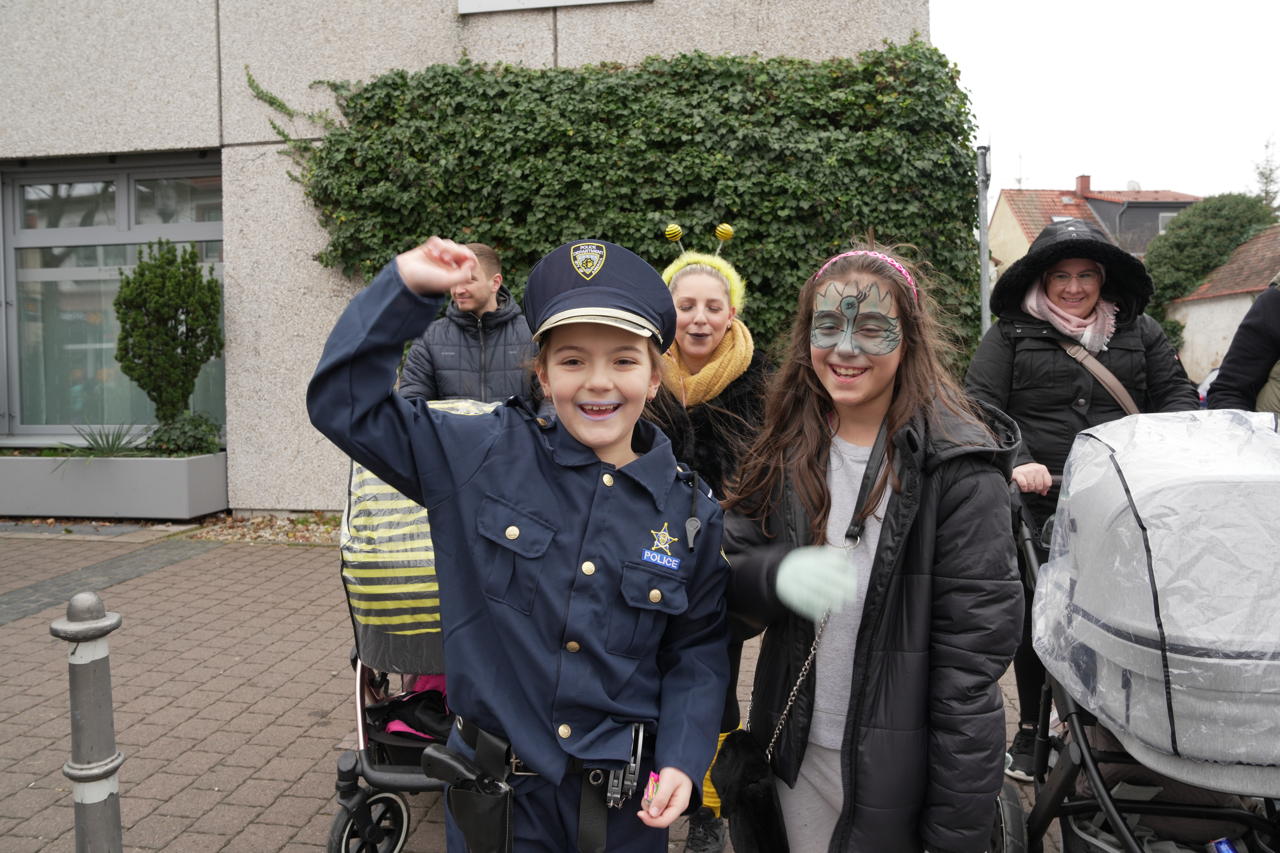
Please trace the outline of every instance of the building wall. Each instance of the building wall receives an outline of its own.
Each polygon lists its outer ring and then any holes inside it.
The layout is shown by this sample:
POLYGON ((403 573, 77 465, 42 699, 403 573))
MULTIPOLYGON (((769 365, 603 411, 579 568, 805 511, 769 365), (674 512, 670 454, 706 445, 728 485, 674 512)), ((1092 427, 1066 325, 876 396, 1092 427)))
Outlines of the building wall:
POLYGON ((998 200, 990 221, 988 231, 988 241, 989 251, 996 264, 996 273, 997 277, 1012 263, 1025 255, 1030 246, 1030 242, 1027 238, 1008 204, 1004 201, 1003 194, 998 200))
MULTIPOLYGON (((456 61, 465 53, 478 62, 512 62, 534 67, 639 60, 645 56, 694 50, 826 59, 928 34, 928 0, 673 0, 457 16, 455 0, 371 0, 325 3, 306 0, 110 0, 79 5, 63 0, 14 0, 0 5, 0 32, 13 33, 0 62, 0 160, 221 147, 223 151, 227 425, 230 504, 238 510, 337 509, 345 493, 346 460, 310 427, 303 408, 305 387, 329 327, 358 286, 311 259, 327 240, 299 186, 287 179, 288 164, 268 120, 281 118, 253 96, 246 83, 246 67, 263 87, 302 111, 332 108, 331 96, 309 84, 320 79, 367 79, 392 69, 456 61)), ((288 128, 299 137, 317 132, 301 119, 288 128)))
POLYGON ((1176 301, 1169 306, 1168 316, 1184 324, 1184 343, 1179 355, 1190 379, 1197 384, 1203 380, 1212 368, 1219 366, 1241 321, 1256 297, 1257 292, 1212 298, 1183 301, 1176 301))

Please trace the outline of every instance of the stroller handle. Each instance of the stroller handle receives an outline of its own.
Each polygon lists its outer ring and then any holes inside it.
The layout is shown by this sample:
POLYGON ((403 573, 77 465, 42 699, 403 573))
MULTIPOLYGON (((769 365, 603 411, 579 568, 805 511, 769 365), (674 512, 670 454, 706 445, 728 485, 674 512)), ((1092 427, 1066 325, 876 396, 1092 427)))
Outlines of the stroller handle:
MULTIPOLYGON (((1018 554, 1020 571, 1025 588, 1030 594, 1035 588, 1037 575, 1040 564, 1040 547, 1047 548, 1048 542, 1042 542, 1042 531, 1033 532, 1034 522, 1022 499, 1022 491, 1016 482, 1010 481, 1009 486, 1012 527, 1018 554)), ((1055 488, 1062 484, 1062 475, 1052 475, 1051 482, 1055 488)), ((1047 529, 1052 530, 1052 515, 1046 524, 1047 529)))

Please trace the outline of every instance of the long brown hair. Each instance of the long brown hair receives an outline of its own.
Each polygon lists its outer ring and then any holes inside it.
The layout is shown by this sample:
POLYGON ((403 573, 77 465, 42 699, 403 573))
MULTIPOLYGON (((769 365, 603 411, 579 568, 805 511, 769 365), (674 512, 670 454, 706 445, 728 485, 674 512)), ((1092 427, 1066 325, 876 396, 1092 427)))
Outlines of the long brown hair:
POLYGON ((894 435, 919 413, 929 418, 939 404, 968 421, 981 423, 981 419, 942 364, 941 353, 948 345, 933 317, 923 269, 903 257, 900 246, 887 247, 871 242, 854 249, 885 254, 899 263, 915 281, 915 288, 894 265, 870 254, 839 257, 810 276, 801 289, 783 364, 768 385, 763 427, 746 456, 724 506, 761 521, 772 510, 771 502, 781 499, 784 479, 792 485, 809 517, 811 543, 820 544, 826 541, 826 524, 831 505, 827 478, 831 437, 839 422, 833 402, 813 369, 810 354, 810 327, 818 285, 854 273, 870 274, 889 284, 902 329, 902 356, 894 380, 893 395, 888 412, 886 460, 862 515, 873 513, 889 484, 894 461, 894 435))

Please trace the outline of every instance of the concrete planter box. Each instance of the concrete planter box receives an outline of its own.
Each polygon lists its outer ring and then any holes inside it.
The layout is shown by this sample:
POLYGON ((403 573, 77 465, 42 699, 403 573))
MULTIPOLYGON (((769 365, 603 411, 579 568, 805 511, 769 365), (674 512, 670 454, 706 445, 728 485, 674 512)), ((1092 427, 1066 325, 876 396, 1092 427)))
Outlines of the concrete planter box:
POLYGON ((102 518, 189 519, 228 508, 226 452, 181 458, 149 457, 110 458, 22 457, 0 457, 0 516, 49 516, 102 518))

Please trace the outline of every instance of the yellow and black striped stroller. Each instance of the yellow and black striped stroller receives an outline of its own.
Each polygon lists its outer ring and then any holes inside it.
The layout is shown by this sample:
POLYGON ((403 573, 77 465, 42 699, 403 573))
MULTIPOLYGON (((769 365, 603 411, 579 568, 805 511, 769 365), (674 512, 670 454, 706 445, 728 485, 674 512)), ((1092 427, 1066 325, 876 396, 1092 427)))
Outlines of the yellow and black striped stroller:
MULTIPOLYGON (((351 660, 355 676, 356 749, 345 751, 338 760, 338 808, 327 845, 330 853, 400 853, 409 834, 409 806, 404 794, 443 789, 443 783, 424 774, 420 763, 425 745, 446 740, 454 718, 446 704, 439 593, 427 511, 353 461, 341 536, 342 577, 355 637, 351 660)), ((436 405, 492 408, 491 404, 451 401, 436 405)))

